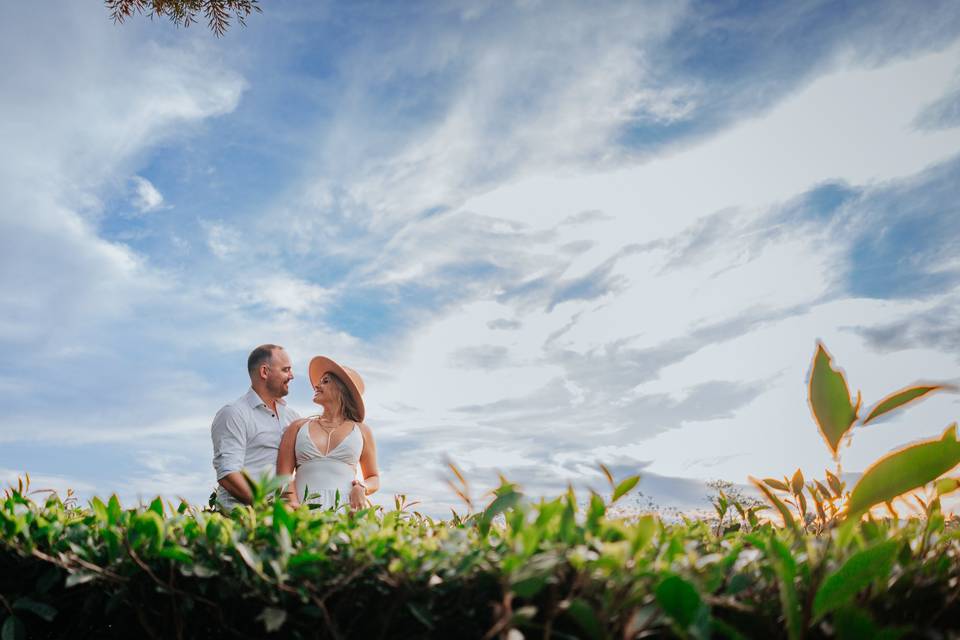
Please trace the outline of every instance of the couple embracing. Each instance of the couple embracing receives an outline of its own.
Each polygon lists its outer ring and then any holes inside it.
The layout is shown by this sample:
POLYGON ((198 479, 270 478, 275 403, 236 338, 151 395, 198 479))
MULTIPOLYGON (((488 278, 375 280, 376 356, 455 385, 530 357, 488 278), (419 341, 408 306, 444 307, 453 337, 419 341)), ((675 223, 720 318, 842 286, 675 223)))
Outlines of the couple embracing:
POLYGON ((245 395, 225 406, 216 414, 211 427, 214 454, 213 462, 218 482, 216 500, 223 511, 252 502, 252 491, 243 471, 255 478, 268 471, 292 477, 284 492, 284 497, 294 508, 304 502, 331 509, 346 503, 353 509, 366 506, 367 496, 379 489, 380 481, 373 433, 364 422, 363 381, 357 372, 324 356, 313 357, 308 368, 310 382, 314 391, 313 402, 324 409, 319 415, 303 418, 283 401, 294 377, 291 361, 283 347, 267 343, 254 349, 247 360, 251 386, 245 395))

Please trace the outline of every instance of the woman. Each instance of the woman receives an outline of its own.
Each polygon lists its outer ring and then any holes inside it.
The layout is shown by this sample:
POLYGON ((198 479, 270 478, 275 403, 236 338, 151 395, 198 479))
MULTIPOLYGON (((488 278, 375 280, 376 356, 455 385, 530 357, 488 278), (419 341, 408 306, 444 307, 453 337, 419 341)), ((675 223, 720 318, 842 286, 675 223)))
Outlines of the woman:
POLYGON ((357 372, 322 356, 317 356, 309 363, 309 377, 315 392, 313 402, 324 407, 321 415, 295 421, 285 431, 280 444, 277 462, 277 475, 296 476, 283 495, 295 508, 305 499, 309 503, 331 508, 336 506, 338 491, 340 504, 347 503, 353 509, 362 508, 367 502, 366 497, 379 489, 380 481, 373 435, 369 427, 364 423, 363 381, 357 372), (362 473, 358 478, 356 470, 358 462, 362 473))

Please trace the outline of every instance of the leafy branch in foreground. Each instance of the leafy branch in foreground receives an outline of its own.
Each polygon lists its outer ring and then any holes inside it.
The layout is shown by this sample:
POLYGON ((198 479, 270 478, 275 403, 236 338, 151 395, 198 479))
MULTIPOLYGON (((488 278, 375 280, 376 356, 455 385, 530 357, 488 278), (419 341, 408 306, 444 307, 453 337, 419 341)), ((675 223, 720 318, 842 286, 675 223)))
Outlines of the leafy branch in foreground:
MULTIPOLYGON (((960 533, 937 512, 926 520, 853 521, 849 532, 836 527, 817 537, 759 521, 749 529, 729 527, 719 532, 709 523, 693 519, 670 525, 649 514, 627 519, 610 517, 612 503, 593 492, 584 507, 571 489, 555 499, 528 500, 516 485, 504 480, 483 508, 453 521, 432 520, 398 499, 394 510, 370 508, 352 512, 288 508, 268 483, 259 482, 254 503, 223 514, 158 499, 135 508, 124 508, 116 497, 92 499, 87 507, 63 503, 55 493, 38 503, 28 485, 12 486, 0 500, 0 625, 6 637, 62 637, 65 628, 82 637, 150 637, 241 638, 280 634, 287 638, 389 637, 584 638, 897 637, 907 631, 918 637, 945 637, 944 630, 957 631, 960 609, 955 585, 960 578, 960 533)), ((610 477, 611 498, 638 484, 636 476, 618 480, 610 477)))
POLYGON ((960 444, 957 440, 956 424, 951 425, 940 437, 905 447, 882 458, 868 468, 851 491, 846 491, 846 484, 839 479, 840 443, 852 440, 852 428, 859 422, 862 427, 891 412, 902 408, 936 391, 952 389, 949 385, 921 385, 904 388, 890 394, 877 403, 861 421, 859 417, 862 401, 860 392, 853 401, 844 374, 833 367, 832 359, 823 344, 818 343, 811 368, 808 389, 808 400, 815 421, 825 442, 838 464, 836 475, 827 470, 825 480, 806 483, 801 470, 797 469, 791 478, 750 479, 780 514, 786 527, 798 527, 789 507, 795 511, 801 527, 820 533, 842 519, 858 519, 878 505, 885 505, 890 514, 898 517, 892 502, 924 487, 929 487, 934 496, 925 501, 918 498, 923 511, 927 516, 939 511, 939 497, 960 487, 960 478, 940 478, 960 463, 960 444), (811 511, 806 495, 810 497, 813 507, 811 511))
POLYGON ((105 0, 105 4, 115 22, 121 23, 133 15, 146 13, 151 17, 168 17, 176 26, 188 27, 196 22, 199 16, 204 16, 211 31, 219 38, 225 34, 231 23, 231 16, 242 26, 246 26, 246 19, 252 12, 262 12, 257 0, 105 0))

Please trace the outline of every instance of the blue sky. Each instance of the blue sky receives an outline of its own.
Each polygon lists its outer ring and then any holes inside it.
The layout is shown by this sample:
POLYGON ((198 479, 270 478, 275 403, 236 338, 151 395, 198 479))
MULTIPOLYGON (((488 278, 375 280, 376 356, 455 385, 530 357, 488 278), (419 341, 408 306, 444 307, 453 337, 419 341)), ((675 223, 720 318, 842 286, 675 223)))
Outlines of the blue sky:
MULTIPOLYGON (((952 2, 799 3, 701 2, 522 3, 278 3, 218 40, 199 26, 183 29, 144 17, 116 26, 98 4, 8 4, 0 8, 0 53, 9 64, 0 82, 0 297, 1 396, 0 479, 29 471, 36 484, 125 497, 164 495, 204 500, 214 485, 208 427, 217 408, 245 392, 245 355, 260 342, 284 343, 296 366, 290 404, 309 412, 308 359, 325 353, 357 368, 367 380, 369 421, 378 439, 386 495, 407 492, 439 514, 455 500, 440 478, 448 456, 467 471, 480 494, 502 471, 535 494, 603 483, 596 462, 645 477, 640 488, 663 505, 697 506, 706 479, 778 475, 800 466, 811 475, 832 464, 806 408, 804 381, 816 340, 824 340, 868 403, 915 380, 960 381, 960 259, 960 11, 952 2)), ((857 434, 842 463, 852 474, 903 442, 937 434, 958 415, 958 397, 944 394, 857 434)))

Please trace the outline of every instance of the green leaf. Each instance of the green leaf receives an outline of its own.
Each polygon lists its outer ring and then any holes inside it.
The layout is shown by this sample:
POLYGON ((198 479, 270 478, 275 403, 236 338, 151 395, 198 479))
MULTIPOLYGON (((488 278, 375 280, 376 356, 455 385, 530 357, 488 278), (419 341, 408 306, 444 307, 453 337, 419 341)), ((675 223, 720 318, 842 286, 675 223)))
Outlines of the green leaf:
POLYGON ((935 484, 936 492, 938 497, 951 493, 960 488, 960 479, 953 477, 945 477, 937 480, 935 484))
POLYGON ((256 619, 263 621, 267 633, 272 633, 280 629, 286 621, 287 616, 287 612, 283 609, 272 607, 265 607, 256 619))
POLYGON ((98 520, 104 523, 108 521, 107 510, 106 506, 99 497, 95 496, 91 499, 90 504, 94 514, 98 520))
POLYGON ((522 598, 531 598, 541 591, 543 587, 547 584, 546 576, 540 575, 529 577, 515 582, 512 586, 512 591, 518 596, 522 598))
POLYGON ((567 609, 567 613, 573 618, 590 639, 600 640, 606 637, 600 622, 591 606, 581 599, 576 599, 571 601, 567 609))
POLYGON ((868 614, 854 607, 839 608, 832 620, 838 640, 851 640, 867 638, 876 638, 878 629, 868 614))
POLYGON ((587 529, 594 534, 598 533, 600 527, 600 523, 604 516, 606 511, 606 506, 602 498, 598 494, 593 493, 590 499, 587 516, 587 529))
POLYGON ((856 406, 852 402, 844 375, 831 366, 831 357, 822 343, 818 343, 809 382, 809 402, 820 431, 834 455, 836 455, 840 442, 856 420, 859 406, 859 396, 856 406))
POLYGON ((498 495, 484 511, 481 518, 481 529, 485 534, 489 529, 494 517, 499 514, 516 505, 522 497, 521 493, 511 490, 498 495))
POLYGON ((697 589, 688 581, 677 575, 669 575, 660 582, 655 591, 655 595, 657 602, 667 615, 671 617, 682 630, 687 631, 704 616, 705 605, 697 589))
POLYGON ((627 478, 618 484, 611 497, 611 503, 615 502, 624 495, 636 486, 640 479, 640 475, 636 475, 627 478))
POLYGON ((95 580, 99 576, 92 572, 80 571, 78 572, 70 573, 65 580, 65 587, 68 588, 95 580))
POLYGON ((157 515, 156 511, 150 509, 134 516, 131 523, 128 533, 131 543, 137 544, 138 542, 145 541, 150 548, 159 549, 163 539, 163 521, 161 516, 157 515))
POLYGON ((193 556, 191 551, 187 548, 178 545, 174 545, 162 549, 156 554, 160 557, 170 559, 179 562, 189 564, 193 562, 193 556))
POLYGON ((275 500, 273 507, 273 527, 274 531, 279 531, 280 526, 286 528, 289 533, 293 534, 296 527, 296 521, 288 511, 286 503, 282 500, 275 500))
POLYGON ((939 439, 922 442, 890 454, 881 459, 868 468, 852 490, 848 507, 849 517, 857 517, 875 505, 888 502, 905 493, 933 481, 956 466, 960 463, 960 444, 957 440, 957 425, 955 423, 946 429, 939 439))
POLYGON ((634 534, 631 543, 631 550, 634 555, 644 549, 651 541, 657 531, 658 525, 658 518, 650 513, 639 517, 634 526, 634 534))
POLYGON ((845 606, 860 592, 875 581, 886 578, 889 574, 900 545, 897 541, 891 540, 853 554, 836 570, 824 579, 815 596, 813 606, 814 618, 818 620, 828 613, 845 606))
POLYGON ((57 614, 57 609, 49 605, 32 599, 27 597, 21 597, 14 602, 12 606, 13 610, 28 611, 39 617, 47 622, 51 622, 57 614))
POLYGON ((110 524, 116 524, 121 520, 122 509, 118 498, 116 494, 112 494, 108 502, 107 508, 108 516, 108 520, 110 524))
POLYGON ((0 632, 0 639, 5 640, 25 640, 27 636, 25 626, 21 620, 17 616, 11 615, 5 621, 0 632))
POLYGON ((762 483, 755 478, 749 476, 749 479, 764 495, 767 499, 779 512, 784 522, 784 525, 792 529, 796 529, 796 524, 790 511, 787 506, 762 483))
POLYGON ((932 386, 918 386, 906 388, 891 394, 882 400, 872 409, 867 417, 862 424, 866 425, 878 417, 921 398, 925 395, 934 391, 941 390, 948 388, 946 385, 936 385, 932 386))
POLYGON ((432 617, 428 611, 421 606, 413 602, 408 602, 407 607, 411 614, 428 629, 432 630, 434 627, 432 617))
POLYGON ((837 640, 860 640, 867 637, 873 640, 896 640, 907 634, 909 630, 905 629, 891 628, 882 629, 877 626, 867 612, 851 606, 840 609, 835 612, 832 620, 837 640))
POLYGON ((234 549, 244 562, 248 566, 257 573, 262 572, 262 562, 258 554, 251 549, 245 544, 240 542, 234 543, 234 549))
POLYGON ((802 636, 801 611, 795 583, 797 566, 790 550, 776 535, 772 535, 767 552, 773 568, 778 578, 781 606, 786 622, 788 639, 793 640, 799 640, 802 636))
POLYGON ((730 624, 720 619, 715 618, 710 620, 710 628, 715 633, 710 636, 713 637, 725 637, 731 640, 748 640, 746 637, 730 624))

